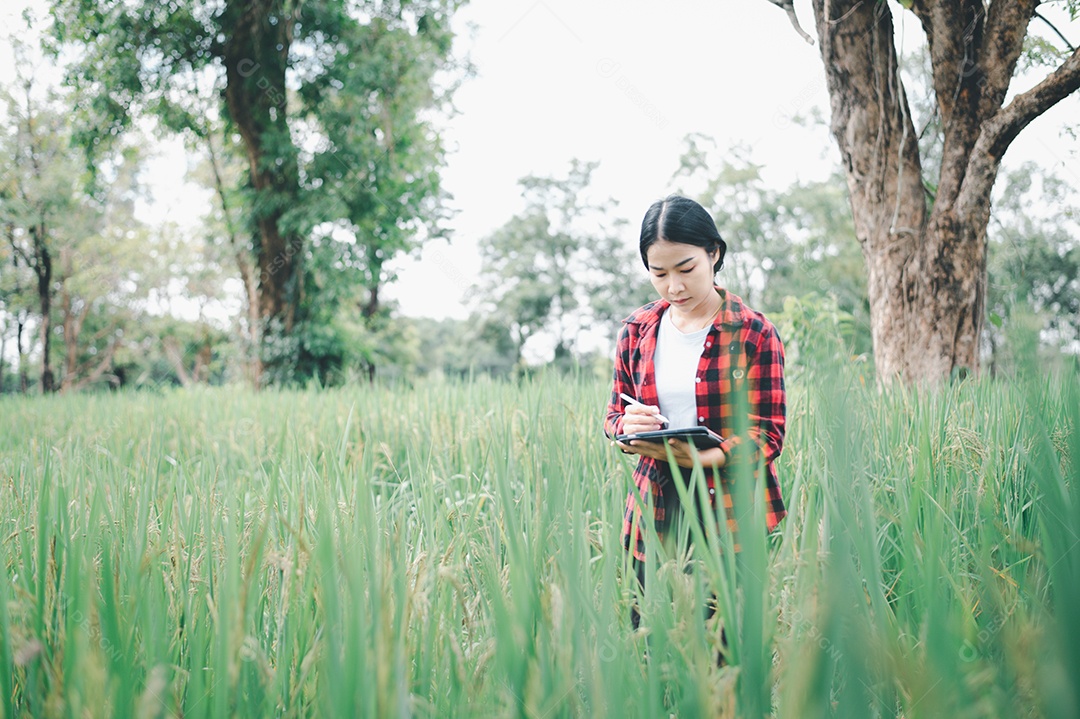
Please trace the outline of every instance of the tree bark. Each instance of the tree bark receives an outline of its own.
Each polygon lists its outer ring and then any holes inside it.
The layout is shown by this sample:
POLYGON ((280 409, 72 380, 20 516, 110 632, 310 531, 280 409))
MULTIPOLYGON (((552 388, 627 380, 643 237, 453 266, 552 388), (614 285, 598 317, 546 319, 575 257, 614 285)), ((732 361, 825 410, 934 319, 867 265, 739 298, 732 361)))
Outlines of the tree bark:
POLYGON ((832 131, 839 145, 848 182, 856 230, 866 262, 876 369, 881 382, 899 378, 911 383, 932 384, 959 373, 978 370, 986 291, 986 231, 990 210, 990 196, 1002 156, 1014 137, 1034 118, 1080 86, 1080 53, 1075 52, 1055 73, 1002 108, 1037 0, 993 1, 987 10, 980 0, 915 0, 912 8, 927 34, 944 140, 941 171, 936 187, 925 186, 915 130, 899 73, 889 3, 858 0, 812 0, 832 109, 832 131))

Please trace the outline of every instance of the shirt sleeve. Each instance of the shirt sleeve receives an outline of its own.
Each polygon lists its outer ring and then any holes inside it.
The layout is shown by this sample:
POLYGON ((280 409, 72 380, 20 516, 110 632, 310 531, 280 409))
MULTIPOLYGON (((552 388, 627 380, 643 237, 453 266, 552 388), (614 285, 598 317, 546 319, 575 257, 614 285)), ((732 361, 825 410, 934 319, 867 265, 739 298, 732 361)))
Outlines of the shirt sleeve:
POLYGON ((604 429, 605 435, 611 439, 622 432, 622 426, 624 401, 619 395, 625 393, 631 396, 635 396, 629 369, 632 342, 629 325, 624 325, 619 336, 616 347, 613 382, 611 394, 607 408, 604 429))
POLYGON ((763 452, 766 463, 772 463, 781 453, 785 434, 786 416, 786 399, 784 379, 784 350, 776 329, 768 323, 761 333, 757 352, 749 360, 747 370, 748 435, 754 442, 752 447, 743 447, 743 438, 737 435, 729 437, 721 444, 721 448, 732 462, 748 461, 758 463, 763 452))

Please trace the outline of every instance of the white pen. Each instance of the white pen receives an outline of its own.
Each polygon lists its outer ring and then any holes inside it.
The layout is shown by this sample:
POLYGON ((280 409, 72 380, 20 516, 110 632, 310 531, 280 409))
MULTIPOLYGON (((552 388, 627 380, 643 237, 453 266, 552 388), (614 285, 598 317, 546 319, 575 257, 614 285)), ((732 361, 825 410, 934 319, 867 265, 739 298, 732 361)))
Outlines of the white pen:
MULTIPOLYGON (((632 404, 643 406, 648 406, 634 398, 624 393, 620 393, 620 397, 632 404)), ((659 414, 655 415, 658 420, 664 424, 670 424, 669 420, 661 414, 657 413, 659 414)))

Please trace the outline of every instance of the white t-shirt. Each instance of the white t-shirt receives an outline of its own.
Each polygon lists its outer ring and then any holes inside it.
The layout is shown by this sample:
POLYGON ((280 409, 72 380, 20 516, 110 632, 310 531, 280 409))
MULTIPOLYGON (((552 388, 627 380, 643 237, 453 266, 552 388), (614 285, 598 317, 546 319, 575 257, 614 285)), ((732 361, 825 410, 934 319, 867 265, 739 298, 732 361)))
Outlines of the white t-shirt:
POLYGON ((670 422, 670 428, 678 429, 698 426, 697 418, 696 389, 697 369, 711 325, 690 333, 683 334, 674 326, 669 312, 665 311, 661 317, 654 359, 654 368, 660 411, 670 422))

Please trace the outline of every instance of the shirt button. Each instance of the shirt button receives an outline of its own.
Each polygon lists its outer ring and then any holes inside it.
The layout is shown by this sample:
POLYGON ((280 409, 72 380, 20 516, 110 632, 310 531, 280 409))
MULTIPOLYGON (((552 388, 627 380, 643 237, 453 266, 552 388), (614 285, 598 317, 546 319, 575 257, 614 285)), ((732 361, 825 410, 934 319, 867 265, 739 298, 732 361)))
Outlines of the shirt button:
POLYGON ((706 419, 702 416, 699 416, 698 419, 699 422, 704 422, 705 420, 706 419))
POLYGON ((697 379, 696 377, 696 382, 699 383, 702 381, 702 378, 698 377, 697 379))
POLYGON ((744 373, 742 369, 736 369, 732 372, 732 376, 736 379, 742 379, 744 375, 744 373))
POLYGON ((737 351, 738 347, 738 343, 736 342, 732 342, 729 347, 729 351, 733 352, 737 351))
POLYGON ((715 488, 709 488, 709 494, 711 495, 715 495, 715 488))
POLYGON ((705 346, 707 348, 711 347, 711 341, 706 341, 705 346))

